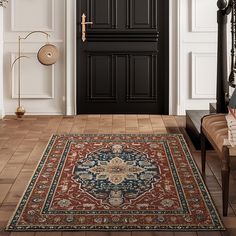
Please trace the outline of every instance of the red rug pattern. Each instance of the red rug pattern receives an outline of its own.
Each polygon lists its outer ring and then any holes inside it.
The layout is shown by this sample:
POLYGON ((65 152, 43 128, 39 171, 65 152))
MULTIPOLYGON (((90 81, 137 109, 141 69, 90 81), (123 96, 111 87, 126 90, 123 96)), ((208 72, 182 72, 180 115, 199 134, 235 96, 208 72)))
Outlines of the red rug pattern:
POLYGON ((53 135, 31 180, 25 192, 7 229, 12 231, 63 230, 177 230, 181 231, 204 230, 223 230, 224 228, 204 183, 182 135, 178 134, 168 134, 166 135, 53 135))

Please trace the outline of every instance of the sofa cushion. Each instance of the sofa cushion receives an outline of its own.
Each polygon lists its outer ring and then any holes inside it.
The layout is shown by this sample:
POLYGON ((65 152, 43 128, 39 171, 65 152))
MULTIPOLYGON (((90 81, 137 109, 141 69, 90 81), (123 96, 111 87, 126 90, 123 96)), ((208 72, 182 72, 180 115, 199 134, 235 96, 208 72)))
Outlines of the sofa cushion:
POLYGON ((224 140, 227 139, 228 139, 228 128, 227 123, 225 118, 225 114, 213 114, 208 116, 207 116, 202 119, 202 128, 206 137, 211 140, 210 141, 210 142, 213 141, 215 145, 221 153, 224 144, 224 140))

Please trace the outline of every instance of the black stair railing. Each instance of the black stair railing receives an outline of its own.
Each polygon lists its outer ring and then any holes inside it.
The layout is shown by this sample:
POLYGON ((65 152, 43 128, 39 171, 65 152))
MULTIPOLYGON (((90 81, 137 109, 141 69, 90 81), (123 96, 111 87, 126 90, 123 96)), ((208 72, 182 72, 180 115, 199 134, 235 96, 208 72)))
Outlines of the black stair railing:
POLYGON ((235 57, 236 39, 236 0, 218 0, 217 2, 218 10, 217 14, 218 32, 218 40, 217 63, 217 95, 216 112, 219 113, 227 113, 227 107, 229 106, 236 109, 236 90, 232 95, 230 99, 229 94, 229 86, 234 87, 235 89, 236 75, 236 67, 235 63, 236 61, 235 57), (231 52, 231 66, 230 73, 228 79, 227 66, 227 17, 231 12, 231 35, 232 39, 231 52))

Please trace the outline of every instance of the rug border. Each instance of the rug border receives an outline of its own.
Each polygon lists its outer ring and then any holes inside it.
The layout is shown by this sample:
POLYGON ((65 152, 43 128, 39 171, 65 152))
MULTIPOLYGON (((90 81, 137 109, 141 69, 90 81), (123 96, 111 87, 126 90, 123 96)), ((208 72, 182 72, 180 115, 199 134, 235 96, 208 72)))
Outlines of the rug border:
MULTIPOLYGON (((201 173, 195 160, 192 155, 185 139, 183 134, 179 135, 181 136, 183 140, 181 140, 185 145, 186 151, 187 149, 188 154, 191 158, 192 160, 199 177, 200 177, 201 182, 204 184, 206 191, 207 194, 210 200, 215 211, 217 216, 220 221, 221 225, 224 229, 225 230, 226 230, 222 220, 218 211, 218 210, 215 205, 216 205, 214 201, 206 184, 201 173)), ((196 178, 195 175, 194 177, 196 178)), ((188 161, 189 163, 189 160, 188 161)))
MULTIPOLYGON (((148 134, 102 134, 93 134, 67 133, 61 134, 54 133, 50 137, 34 170, 27 185, 23 192, 21 198, 17 201, 19 201, 6 226, 4 231, 11 232, 39 232, 37 231, 47 232, 64 231, 62 232, 83 231, 105 231, 103 232, 111 231, 115 231, 119 232, 124 231, 142 231, 144 232, 149 231, 174 232, 172 231, 181 232, 190 232, 199 231, 204 232, 225 231, 226 229, 221 218, 210 193, 195 160, 192 155, 190 151, 187 143, 183 134, 182 133, 148 134), (52 142, 54 137, 79 136, 88 136, 93 137, 100 136, 129 136, 133 137, 138 136, 148 137, 155 136, 177 136, 183 146, 184 154, 188 156, 187 160, 192 169, 191 163, 189 161, 189 157, 193 161, 193 165, 199 176, 201 181, 205 188, 207 194, 220 224, 219 228, 214 227, 204 228, 199 228, 199 226, 188 228, 190 226, 180 226, 182 227, 174 226, 162 226, 164 227, 156 226, 158 227, 152 226, 142 227, 132 226, 135 228, 124 226, 112 226, 107 228, 96 226, 93 229, 90 225, 90 228, 85 226, 81 227, 77 226, 69 226, 66 229, 65 226, 40 226, 35 226, 36 228, 35 230, 32 226, 28 226, 28 230, 26 225, 23 229, 15 228, 17 229, 10 229, 9 227, 14 218, 19 207, 31 183, 31 181, 34 176, 36 171, 46 152, 49 148, 49 144, 52 142)), ((197 177, 194 175, 195 181, 197 177)))
POLYGON ((42 153, 36 166, 35 169, 34 169, 29 181, 28 182, 22 194, 22 195, 18 201, 18 202, 13 213, 12 214, 5 228, 5 231, 11 231, 13 230, 9 229, 10 224, 14 218, 17 211, 26 193, 27 189, 28 189, 32 179, 34 177, 36 170, 37 170, 40 163, 42 159, 45 154, 45 153, 48 148, 48 146, 52 140, 54 136, 57 136, 57 134, 52 134, 49 139, 47 143, 45 148, 44 148, 42 153))

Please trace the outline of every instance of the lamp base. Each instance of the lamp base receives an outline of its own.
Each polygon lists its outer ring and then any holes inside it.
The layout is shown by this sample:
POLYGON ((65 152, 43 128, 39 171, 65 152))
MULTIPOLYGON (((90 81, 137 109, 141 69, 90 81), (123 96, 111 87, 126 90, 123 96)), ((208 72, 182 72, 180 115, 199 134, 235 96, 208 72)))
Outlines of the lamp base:
POLYGON ((18 106, 15 113, 17 117, 18 118, 22 118, 24 116, 25 112, 26 112, 24 107, 23 106, 19 106, 19 108, 18 106))

